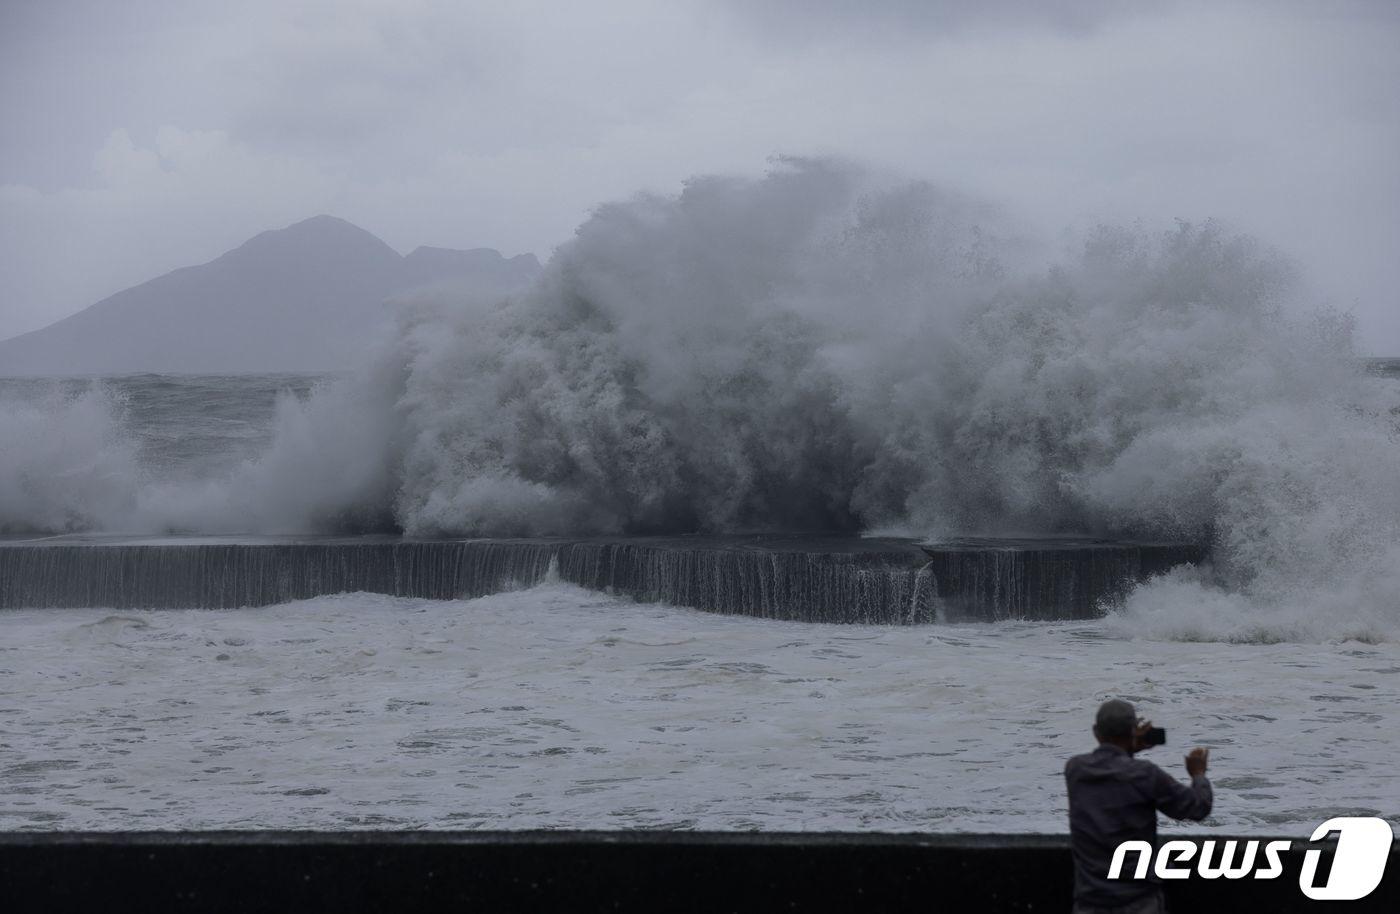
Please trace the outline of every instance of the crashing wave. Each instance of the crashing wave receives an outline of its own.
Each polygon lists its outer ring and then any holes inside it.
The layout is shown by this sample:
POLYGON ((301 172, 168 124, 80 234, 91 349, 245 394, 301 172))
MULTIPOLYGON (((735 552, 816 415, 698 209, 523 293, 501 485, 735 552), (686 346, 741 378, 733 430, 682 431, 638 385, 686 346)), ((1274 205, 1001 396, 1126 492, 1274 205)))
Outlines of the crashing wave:
MULTIPOLYGON (((7 527, 294 531, 396 528, 411 534, 516 535, 770 530, 907 532, 911 535, 1081 533, 1209 540, 1212 567, 1144 584, 1123 610, 1139 627, 1179 637, 1311 637, 1331 630, 1376 637, 1400 618, 1400 582, 1383 572, 1400 549, 1400 466, 1395 445, 1400 388, 1360 371, 1347 316, 1328 311, 1294 317, 1291 265, 1267 249, 1214 223, 1180 223, 1169 231, 1100 227, 1050 267, 990 208, 926 184, 890 182, 837 162, 789 160, 759 179, 697 177, 676 196, 647 195, 598 208, 526 293, 498 302, 423 301, 401 312, 399 333, 373 370, 302 402, 284 401, 272 450, 228 478, 199 486, 119 483, 104 497, 101 482, 131 472, 128 458, 103 435, 66 444, 56 467, 81 482, 83 511, 63 507, 31 442, 0 450, 0 518, 7 527), (68 451, 104 454, 114 465, 104 470, 68 451)), ((78 400, 52 427, 82 424, 96 401, 78 400)))

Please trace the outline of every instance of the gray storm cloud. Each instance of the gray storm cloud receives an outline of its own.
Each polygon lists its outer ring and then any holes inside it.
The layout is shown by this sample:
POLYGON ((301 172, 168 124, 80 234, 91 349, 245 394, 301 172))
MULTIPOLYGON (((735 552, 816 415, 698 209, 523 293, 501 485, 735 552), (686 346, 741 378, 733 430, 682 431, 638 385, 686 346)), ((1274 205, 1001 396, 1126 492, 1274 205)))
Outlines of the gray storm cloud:
POLYGON ((600 201, 670 187, 694 173, 759 174, 774 153, 840 155, 976 192, 1045 230, 1140 218, 1153 225, 1215 217, 1280 245, 1298 260, 1321 298, 1358 313, 1367 351, 1400 351, 1399 266, 1392 254, 1400 240, 1400 93, 1399 19, 1394 4, 1009 2, 980 4, 941 2, 572 5, 300 0, 227 4, 137 0, 132 3, 6 3, 0 11, 0 242, 0 338, 32 329, 169 269, 209 259, 259 231, 327 211, 364 226, 402 251, 424 244, 550 253, 600 201))

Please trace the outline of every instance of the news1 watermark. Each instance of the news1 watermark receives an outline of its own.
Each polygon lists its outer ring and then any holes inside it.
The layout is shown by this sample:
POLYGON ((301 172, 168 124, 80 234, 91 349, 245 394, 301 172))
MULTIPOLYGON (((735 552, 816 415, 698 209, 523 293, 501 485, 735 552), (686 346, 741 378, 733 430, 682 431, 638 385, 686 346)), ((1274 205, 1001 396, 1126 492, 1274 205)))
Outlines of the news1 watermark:
MULTIPOLYGON (((1107 878, 1145 879, 1150 871, 1161 880, 1178 880, 1196 876, 1202 879, 1276 879, 1285 872, 1281 856, 1292 848, 1292 840, 1206 840, 1177 840, 1168 840, 1155 849, 1148 841, 1124 841, 1115 850, 1107 878), (1129 855, 1135 855, 1134 867, 1128 876, 1124 872, 1129 855)), ((1318 882, 1318 869, 1323 851, 1319 848, 1306 849, 1299 878, 1299 887, 1306 897, 1316 900, 1359 900, 1370 894, 1382 881, 1394 838, 1390 823, 1375 817, 1335 817, 1324 822, 1313 831, 1309 842, 1320 842, 1335 834, 1337 842, 1329 872, 1318 882)))

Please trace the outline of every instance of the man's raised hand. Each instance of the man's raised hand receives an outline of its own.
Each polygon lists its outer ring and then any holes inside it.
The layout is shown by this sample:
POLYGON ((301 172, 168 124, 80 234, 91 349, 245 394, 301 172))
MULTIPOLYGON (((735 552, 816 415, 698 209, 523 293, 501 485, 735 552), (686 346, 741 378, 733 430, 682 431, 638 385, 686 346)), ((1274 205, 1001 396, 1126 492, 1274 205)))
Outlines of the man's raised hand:
POLYGON ((1146 740, 1146 735, 1152 726, 1151 720, 1139 719, 1134 729, 1133 738, 1133 752, 1140 752, 1152 747, 1146 740))

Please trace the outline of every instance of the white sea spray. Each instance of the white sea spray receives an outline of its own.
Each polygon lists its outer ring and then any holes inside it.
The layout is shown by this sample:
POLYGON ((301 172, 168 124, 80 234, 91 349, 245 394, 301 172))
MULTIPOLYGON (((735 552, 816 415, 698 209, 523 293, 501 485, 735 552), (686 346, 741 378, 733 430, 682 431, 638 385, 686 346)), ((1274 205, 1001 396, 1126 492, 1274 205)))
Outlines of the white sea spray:
MULTIPOLYGON (((424 301, 401 310, 398 332, 371 371, 279 408, 273 446, 229 476, 197 485, 134 484, 103 462, 73 457, 89 487, 116 480, 72 512, 36 474, 45 443, 11 446, 0 516, 10 529, 138 528, 281 532, 393 528, 420 535, 514 535, 764 530, 884 531, 914 535, 1071 533, 1199 540, 1211 545, 1211 565, 1147 583, 1131 595, 1118 617, 1137 631, 1173 637, 1242 639, 1392 638, 1400 619, 1400 462, 1396 439, 1400 387, 1361 372, 1347 315, 1296 306, 1292 265, 1260 244, 1209 221, 1162 230, 1101 226, 1051 263, 992 208, 926 184, 901 182, 840 163, 787 159, 761 179, 697 177, 676 196, 647 195, 599 207, 529 290, 505 301, 424 301)), ((123 451, 90 437, 64 447, 121 464, 123 451)))

